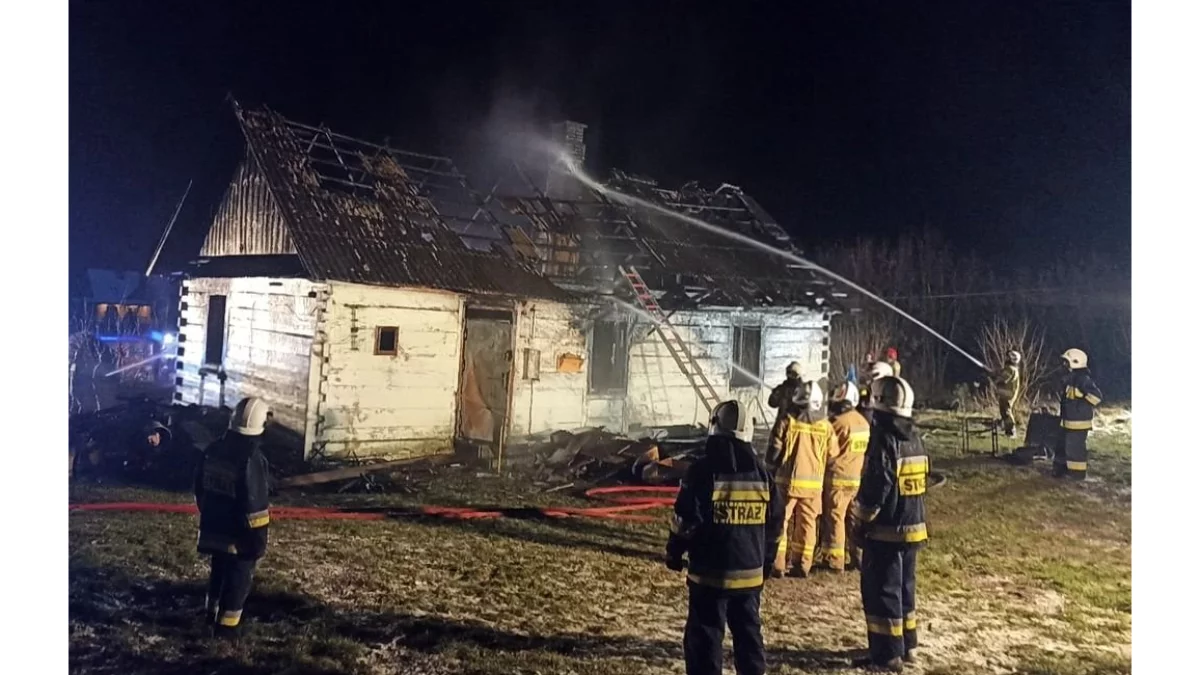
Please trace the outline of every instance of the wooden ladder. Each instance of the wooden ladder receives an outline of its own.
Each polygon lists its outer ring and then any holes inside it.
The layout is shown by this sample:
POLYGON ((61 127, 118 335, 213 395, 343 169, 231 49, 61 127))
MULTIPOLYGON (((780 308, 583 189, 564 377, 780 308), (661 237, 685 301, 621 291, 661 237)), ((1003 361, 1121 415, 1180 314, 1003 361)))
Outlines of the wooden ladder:
POLYGON ((689 350, 675 329, 670 323, 637 270, 632 267, 620 267, 619 270, 632 289, 641 308, 655 319, 655 327, 680 370, 685 376, 710 414, 721 400, 718 394, 689 350))

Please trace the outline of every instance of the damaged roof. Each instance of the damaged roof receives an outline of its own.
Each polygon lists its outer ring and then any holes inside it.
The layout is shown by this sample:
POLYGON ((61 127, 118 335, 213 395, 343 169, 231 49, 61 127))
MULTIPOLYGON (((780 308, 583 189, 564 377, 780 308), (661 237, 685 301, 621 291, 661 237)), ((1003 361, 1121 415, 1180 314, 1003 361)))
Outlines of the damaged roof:
MULTIPOLYGON (((595 287, 618 279, 617 266, 635 267, 650 287, 668 294, 660 301, 666 306, 721 306, 750 307, 827 306, 833 298, 845 297, 829 281, 780 256, 641 205, 622 203, 598 191, 586 191, 578 199, 551 199, 527 181, 528 191, 499 199, 505 208, 526 218, 520 232, 505 229, 515 251, 541 264, 541 271, 557 281, 595 287)), ((675 190, 663 189, 650 180, 614 170, 605 187, 791 253, 800 253, 788 235, 755 200, 735 186, 726 185, 706 191, 693 182, 675 190)))
MULTIPOLYGON (((501 181, 483 199, 449 158, 399 150, 288 120, 266 108, 246 110, 233 106, 247 142, 247 158, 231 185, 201 252, 205 276, 230 267, 219 262, 273 260, 272 269, 295 259, 291 273, 315 279, 569 301, 583 294, 628 293, 619 269, 636 268, 667 310, 691 307, 827 307, 833 298, 845 297, 826 280, 781 257, 642 206, 622 204, 567 177, 569 199, 551 199, 514 163, 523 184, 501 181)), ((649 180, 614 170, 606 187, 750 238, 774 248, 798 252, 787 234, 752 198, 734 185, 706 191, 694 183, 670 191, 649 180)))
MULTIPOLYGON (((247 144, 248 156, 257 172, 248 185, 260 179, 282 223, 280 237, 290 240, 269 250, 249 250, 212 241, 221 223, 215 223, 202 255, 223 256, 251 253, 294 253, 311 278, 376 285, 422 287, 462 292, 567 300, 572 296, 513 256, 491 248, 470 246, 459 231, 469 230, 474 220, 486 223, 495 218, 448 158, 412 153, 351 138, 320 128, 289 121, 268 109, 246 110, 234 105, 247 144)), ((270 220, 251 205, 244 223, 270 220)), ((243 235, 247 228, 239 222, 229 226, 229 241, 243 235)), ((217 221, 230 210, 228 196, 217 221)))

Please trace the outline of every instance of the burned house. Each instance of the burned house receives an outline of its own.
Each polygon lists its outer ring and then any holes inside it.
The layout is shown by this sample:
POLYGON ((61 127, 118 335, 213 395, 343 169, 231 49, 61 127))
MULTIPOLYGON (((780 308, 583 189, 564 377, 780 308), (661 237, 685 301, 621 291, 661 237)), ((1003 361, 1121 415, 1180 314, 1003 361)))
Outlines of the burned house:
MULTIPOLYGON (((182 289, 175 400, 190 404, 231 405, 241 396, 260 395, 272 404, 277 420, 306 455, 403 457, 445 452, 457 441, 492 447, 552 430, 600 425, 619 432, 641 427, 704 424, 714 403, 731 395, 747 402, 760 420, 771 416, 762 379, 777 380, 790 360, 798 360, 813 379, 825 376, 828 366, 828 287, 777 257, 647 209, 617 202, 551 170, 541 183, 520 167, 486 196, 474 189, 450 159, 396 150, 284 119, 270 110, 237 110, 247 151, 214 218, 197 265, 182 289)), ((791 247, 784 232, 738 188, 665 190, 644 179, 614 173, 610 186, 778 247, 791 247)), ((582 155, 582 127, 568 124, 559 129, 582 155)))

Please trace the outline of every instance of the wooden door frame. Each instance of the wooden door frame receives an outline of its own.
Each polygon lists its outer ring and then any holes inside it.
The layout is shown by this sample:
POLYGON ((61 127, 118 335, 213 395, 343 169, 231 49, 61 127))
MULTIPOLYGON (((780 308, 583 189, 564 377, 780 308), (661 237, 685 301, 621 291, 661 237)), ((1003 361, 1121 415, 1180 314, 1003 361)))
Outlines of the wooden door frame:
POLYGON ((453 436, 455 443, 462 437, 461 428, 463 384, 467 343, 467 328, 468 314, 472 309, 508 313, 510 327, 508 357, 508 381, 506 386, 504 415, 495 444, 495 459, 498 472, 502 465, 503 449, 511 430, 516 377, 515 368, 515 356, 520 316, 516 301, 499 302, 487 299, 468 298, 463 299, 462 305, 460 350, 458 367, 459 373, 458 385, 455 394, 455 414, 453 436))

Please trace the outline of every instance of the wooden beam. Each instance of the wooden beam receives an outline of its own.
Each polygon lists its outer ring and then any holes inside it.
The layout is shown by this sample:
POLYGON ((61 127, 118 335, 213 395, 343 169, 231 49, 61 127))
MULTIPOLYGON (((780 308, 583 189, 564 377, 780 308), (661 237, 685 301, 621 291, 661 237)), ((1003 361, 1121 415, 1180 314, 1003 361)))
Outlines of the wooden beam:
POLYGON ((453 459, 453 454, 445 454, 355 466, 289 477, 279 481, 276 486, 281 489, 321 484, 358 478, 366 474, 403 468, 425 463, 435 466, 447 463, 453 459))

